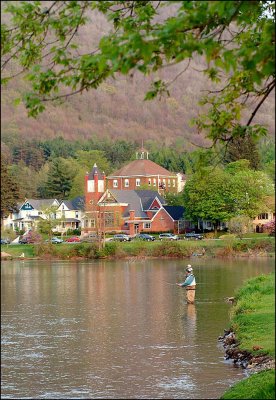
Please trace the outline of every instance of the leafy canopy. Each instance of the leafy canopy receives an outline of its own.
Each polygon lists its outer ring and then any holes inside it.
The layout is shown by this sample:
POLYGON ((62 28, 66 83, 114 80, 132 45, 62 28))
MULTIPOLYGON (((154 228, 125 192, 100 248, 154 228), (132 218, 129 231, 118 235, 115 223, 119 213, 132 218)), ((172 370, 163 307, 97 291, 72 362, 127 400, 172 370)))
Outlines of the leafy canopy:
POLYGON ((183 203, 186 209, 185 214, 194 221, 200 219, 212 221, 215 225, 219 221, 229 221, 232 217, 243 216, 254 218, 261 212, 271 209, 269 201, 273 196, 274 190, 273 183, 264 172, 250 170, 248 160, 240 160, 229 164, 225 169, 210 167, 201 170, 192 175, 185 185, 183 193, 183 203))
MULTIPOLYGON (((97 89, 102 82, 118 73, 130 74, 137 70, 146 75, 179 63, 183 63, 183 69, 178 75, 183 74, 195 56, 201 56, 206 63, 203 73, 220 88, 215 91, 207 93, 200 103, 209 105, 208 111, 194 120, 199 131, 204 130, 213 143, 230 141, 237 136, 250 135, 257 136, 266 134, 264 127, 252 124, 255 115, 265 100, 275 87, 275 3, 271 1, 250 1, 233 1, 98 1, 42 2, 36 1, 4 2, 3 7, 9 18, 9 22, 1 25, 2 45, 1 49, 2 61, 2 82, 6 82, 21 71, 11 74, 9 66, 15 60, 21 69, 28 72, 28 78, 32 85, 32 90, 24 95, 24 100, 30 116, 35 116, 44 110, 46 101, 61 99, 91 89, 97 89), (78 47, 77 34, 81 27, 92 22, 90 18, 95 10, 105 15, 113 27, 109 33, 101 37, 98 43, 93 43, 87 53, 81 53, 78 47), (252 95, 258 99, 252 114, 243 127, 240 122, 245 105, 252 95)), ((163 94, 169 94, 169 87, 177 77, 168 83, 157 78, 145 96, 146 101, 163 94)))

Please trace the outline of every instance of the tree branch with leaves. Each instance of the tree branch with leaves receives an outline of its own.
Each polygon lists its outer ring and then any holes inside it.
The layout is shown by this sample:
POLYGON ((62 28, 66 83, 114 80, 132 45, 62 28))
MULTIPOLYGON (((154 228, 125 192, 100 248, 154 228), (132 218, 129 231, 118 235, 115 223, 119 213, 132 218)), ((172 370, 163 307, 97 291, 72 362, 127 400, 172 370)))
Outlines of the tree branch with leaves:
MULTIPOLYGON (((7 83, 15 74, 9 74, 9 65, 18 65, 17 75, 22 71, 26 74, 32 86, 31 91, 24 94, 23 100, 28 110, 29 115, 35 117, 44 110, 47 102, 67 99, 70 96, 79 94, 85 91, 98 88, 105 80, 118 74, 133 74, 136 70, 145 75, 153 74, 161 69, 187 61, 199 56, 205 60, 206 65, 203 72, 212 83, 223 87, 215 95, 211 92, 204 96, 201 104, 207 106, 208 110, 193 121, 200 132, 204 131, 206 135, 214 144, 227 142, 236 136, 246 134, 258 137, 266 133, 265 127, 252 124, 255 116, 266 99, 275 88, 275 3, 271 1, 247 1, 234 1, 127 1, 53 1, 46 4, 38 1, 18 2, 8 2, 3 5, 3 11, 9 16, 9 21, 1 25, 2 45, 1 49, 2 61, 2 83, 7 83), (95 16, 94 11, 102 13, 108 20, 113 28, 96 43, 91 43, 91 50, 82 55, 79 50, 78 35, 81 28, 91 22, 95 16), (257 99, 257 104, 247 122, 241 122, 247 105, 252 98, 257 99)), ((177 80, 177 76, 169 82, 157 79, 146 94, 144 99, 149 100, 161 95, 169 95, 169 86, 177 80)))

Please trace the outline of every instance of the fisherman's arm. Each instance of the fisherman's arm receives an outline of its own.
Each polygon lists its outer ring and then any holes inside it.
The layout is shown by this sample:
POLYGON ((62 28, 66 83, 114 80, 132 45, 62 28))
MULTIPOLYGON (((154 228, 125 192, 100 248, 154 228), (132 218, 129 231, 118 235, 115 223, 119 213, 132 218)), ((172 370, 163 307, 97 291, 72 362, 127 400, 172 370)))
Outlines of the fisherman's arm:
POLYGON ((182 283, 176 283, 178 286, 183 287, 187 286, 191 284, 194 278, 192 277, 194 276, 188 276, 184 282, 182 283))

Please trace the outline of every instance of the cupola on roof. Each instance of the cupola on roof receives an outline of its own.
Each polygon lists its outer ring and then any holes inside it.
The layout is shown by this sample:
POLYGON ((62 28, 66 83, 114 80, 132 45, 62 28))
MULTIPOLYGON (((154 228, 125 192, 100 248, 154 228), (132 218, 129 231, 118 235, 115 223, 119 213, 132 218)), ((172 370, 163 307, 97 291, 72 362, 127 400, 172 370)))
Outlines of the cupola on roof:
POLYGON ((95 163, 92 170, 91 171, 88 175, 88 179, 91 180, 93 180, 95 176, 96 174, 100 180, 104 179, 104 172, 101 172, 98 168, 96 163, 95 163))

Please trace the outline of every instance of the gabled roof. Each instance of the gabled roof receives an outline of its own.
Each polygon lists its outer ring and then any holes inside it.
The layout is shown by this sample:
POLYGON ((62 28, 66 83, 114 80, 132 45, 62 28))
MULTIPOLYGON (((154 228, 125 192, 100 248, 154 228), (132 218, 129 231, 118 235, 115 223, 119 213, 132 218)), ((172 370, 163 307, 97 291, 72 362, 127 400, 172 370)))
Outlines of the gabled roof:
POLYGON ((169 171, 150 160, 146 159, 138 159, 131 162, 115 172, 108 176, 109 180, 111 178, 120 177, 145 176, 160 175, 161 177, 166 176, 175 176, 176 174, 169 171))
POLYGON ((184 215, 184 211, 185 211, 184 207, 180 206, 165 206, 163 207, 172 218, 172 219, 176 221, 182 219, 184 215))
POLYGON ((62 204, 63 202, 65 206, 70 210, 84 210, 84 196, 78 196, 71 200, 65 200, 60 203, 62 204))
POLYGON ((26 199, 24 203, 22 203, 20 207, 21 209, 24 205, 24 204, 28 203, 35 209, 40 210, 44 208, 50 207, 55 203, 53 202, 57 202, 58 206, 60 204, 58 200, 56 199, 26 199))
POLYGON ((164 199, 158 192, 149 190, 136 190, 137 195, 140 197, 142 204, 144 210, 149 210, 151 205, 155 199, 159 200, 160 204, 163 205, 165 204, 165 200, 164 199))
POLYGON ((147 218, 147 214, 145 213, 149 208, 153 201, 157 198, 160 204, 165 204, 165 200, 155 191, 147 190, 126 190, 110 189, 109 191, 114 198, 115 198, 118 203, 124 203, 128 204, 122 217, 128 217, 130 209, 135 211, 135 216, 142 218, 147 218))

